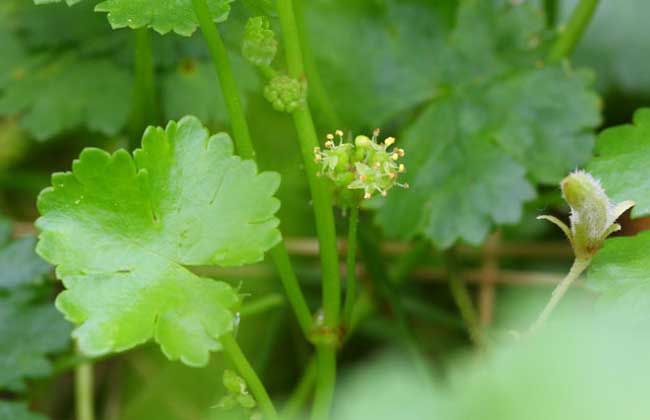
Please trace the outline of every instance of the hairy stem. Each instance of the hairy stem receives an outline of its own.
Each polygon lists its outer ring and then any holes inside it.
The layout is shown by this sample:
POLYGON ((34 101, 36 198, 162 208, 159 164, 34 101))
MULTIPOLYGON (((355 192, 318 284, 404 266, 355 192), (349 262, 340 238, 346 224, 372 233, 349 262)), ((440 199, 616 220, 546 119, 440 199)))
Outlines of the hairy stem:
POLYGON ((238 152, 243 159, 253 159, 255 154, 249 131, 231 64, 228 52, 218 31, 214 22, 206 0, 192 0, 193 7, 214 62, 226 106, 231 122, 234 138, 238 152))
POLYGON ((279 419, 274 406, 264 386, 239 346, 233 335, 230 333, 222 336, 221 341, 225 353, 230 360, 235 366, 240 375, 242 376, 251 392, 255 398, 261 411, 266 419, 279 419))
POLYGON ((568 274, 556 287, 553 292, 549 301, 534 323, 531 326, 528 331, 529 334, 532 334, 539 330, 544 324, 560 301, 574 281, 579 278, 579 277, 589 265, 591 260, 589 259, 582 259, 576 258, 568 274))
POLYGON ((444 261, 446 266, 449 284, 451 293, 465 323, 470 338, 475 345, 479 347, 483 347, 483 338, 478 317, 468 289, 460 274, 454 251, 450 250, 445 253, 444 261))
POLYGON ((86 362, 78 365, 75 369, 75 402, 76 420, 94 420, 93 375, 93 364, 90 362, 86 362))
MULTIPOLYGON (((248 125, 241 105, 239 94, 226 48, 212 19, 206 0, 192 0, 195 13, 199 21, 202 32, 210 50, 231 120, 236 145, 238 153, 243 159, 255 159, 255 151, 250 137, 248 125)), ((272 248, 270 253, 286 293, 303 332, 306 337, 311 329, 312 316, 289 258, 284 241, 272 248)))
POLYGON ((346 326, 349 325, 351 320, 357 293, 356 264, 357 234, 357 230, 359 214, 359 208, 353 205, 350 209, 347 244, 346 271, 346 291, 343 312, 343 319, 346 326))
POLYGON ((135 50, 134 65, 135 79, 134 100, 131 121, 131 132, 132 142, 137 143, 144 130, 148 124, 155 124, 158 120, 158 104, 155 85, 155 75, 153 57, 150 34, 148 28, 142 28, 134 31, 135 43, 135 50))
MULTIPOLYGON (((319 240, 321 265, 323 274, 322 289, 323 327, 331 331, 337 331, 339 327, 340 295, 340 278, 335 228, 331 196, 324 183, 317 175, 317 167, 314 161, 314 149, 319 145, 311 114, 308 105, 296 110, 292 113, 299 140, 312 198, 316 228, 319 240)), ((313 418, 327 418, 332 401, 336 377, 336 343, 321 344, 317 345, 318 375, 313 412, 313 418)), ((277 9, 283 35, 285 53, 289 76, 299 79, 304 78, 304 68, 300 37, 296 23, 292 0, 277 0, 277 9)))
POLYGON ((573 11, 568 22, 564 27, 551 49, 548 55, 548 62, 555 62, 567 57, 572 53, 579 41, 592 18, 598 4, 598 0, 580 0, 573 11))

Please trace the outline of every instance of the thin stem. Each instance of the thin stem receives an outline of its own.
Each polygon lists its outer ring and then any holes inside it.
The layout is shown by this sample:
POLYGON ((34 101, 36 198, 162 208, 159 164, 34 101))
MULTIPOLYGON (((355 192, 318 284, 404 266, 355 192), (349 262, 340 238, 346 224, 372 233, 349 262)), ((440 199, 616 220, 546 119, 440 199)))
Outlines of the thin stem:
POLYGON ((255 154, 249 131, 232 68, 227 50, 213 20, 211 13, 206 0, 192 0, 193 7, 204 37, 210 50, 217 73, 228 113, 231 121, 234 138, 239 155, 245 159, 253 159, 255 154))
POLYGON ((93 387, 93 364, 89 362, 85 362, 78 365, 75 369, 75 400, 76 420, 94 420, 93 387))
POLYGON ((282 242, 271 249, 270 254, 277 270, 291 306, 303 333, 307 338, 312 328, 312 315, 304 296, 297 277, 294 271, 284 242, 282 242))
POLYGON ((254 300, 246 301, 242 306, 239 312, 241 317, 251 317, 271 310, 277 308, 283 307, 286 301, 282 295, 275 293, 269 294, 254 300))
POLYGON ((557 20, 558 4, 558 0, 544 0, 544 7, 546 18, 547 27, 552 29, 555 25, 557 20))
MULTIPOLYGON (((316 228, 319 240, 321 265, 323 274, 322 289, 323 327, 332 331, 337 331, 339 327, 340 295, 340 278, 334 219, 331 196, 324 183, 317 175, 317 169, 314 159, 313 151, 319 145, 311 114, 308 106, 298 108, 292 113, 298 136, 312 198, 316 228)), ((336 377, 336 343, 321 344, 317 345, 318 373, 312 419, 327 419, 332 402, 336 377)), ((304 69, 299 34, 293 9, 292 0, 277 0, 277 10, 283 35, 285 53, 289 75, 297 79, 304 78, 304 69)))
POLYGON ((320 111, 325 120, 326 124, 331 127, 341 127, 341 122, 339 117, 322 82, 315 59, 313 54, 313 50, 310 46, 308 35, 306 31, 303 5, 301 0, 293 0, 293 4, 295 12, 296 24, 301 44, 301 48, 303 53, 304 63, 309 82, 309 95, 315 105, 320 111))
POLYGON ((449 284, 452 296, 459 310, 464 321, 470 337, 473 343, 479 347, 484 345, 479 320, 471 296, 467 287, 459 272, 455 253, 452 251, 446 251, 444 260, 447 270, 449 284))
POLYGON ((568 22, 553 45, 548 55, 548 62, 555 62, 567 57, 572 53, 579 41, 592 18, 598 4, 598 0, 580 0, 574 9, 570 17, 568 22))
POLYGON ((148 28, 142 28, 134 31, 135 43, 135 55, 134 60, 135 82, 134 99, 133 110, 131 120, 131 136, 134 143, 138 142, 144 130, 148 124, 155 124, 158 120, 158 104, 155 85, 155 74, 152 48, 150 34, 148 28))
POLYGON ((282 411, 282 418, 288 420, 297 419, 300 415, 313 389, 316 382, 317 372, 317 368, 316 357, 312 357, 309 361, 297 385, 287 400, 282 411))
POLYGON ((359 208, 356 206, 352 206, 350 210, 348 228, 347 248, 346 269, 346 291, 343 312, 343 317, 345 325, 349 325, 352 315, 357 294, 356 263, 357 235, 357 230, 359 214, 359 208))
POLYGON ((238 371, 245 381, 248 387, 255 398, 262 412, 266 419, 279 419, 274 406, 264 386, 242 351, 237 342, 232 334, 227 334, 221 337, 221 341, 224 351, 227 356, 235 366, 238 371))
POLYGON ((549 301, 534 323, 531 326, 528 331, 529 334, 532 334, 539 330, 544 324, 560 301, 574 281, 579 278, 579 277, 589 265, 591 261, 590 259, 580 259, 576 258, 568 274, 555 288, 549 301))
POLYGON ((424 355, 416 336, 412 330, 408 317, 404 309, 399 291, 395 289, 395 285, 391 283, 387 273, 386 265, 379 245, 380 241, 371 229, 372 228, 362 226, 360 237, 361 253, 366 268, 369 274, 381 296, 388 304, 396 319, 400 334, 413 366, 423 382, 431 383, 430 369, 426 362, 424 355))
MULTIPOLYGON (((201 27, 202 32, 210 50, 224 96, 231 121, 238 153, 243 159, 255 159, 254 147, 250 137, 248 125, 241 105, 239 94, 226 48, 212 19, 210 11, 205 0, 192 0, 193 6, 201 27)), ((301 289, 299 282, 291 264, 284 241, 272 248, 270 253, 295 314, 303 332, 307 336, 311 328, 312 316, 301 289)))

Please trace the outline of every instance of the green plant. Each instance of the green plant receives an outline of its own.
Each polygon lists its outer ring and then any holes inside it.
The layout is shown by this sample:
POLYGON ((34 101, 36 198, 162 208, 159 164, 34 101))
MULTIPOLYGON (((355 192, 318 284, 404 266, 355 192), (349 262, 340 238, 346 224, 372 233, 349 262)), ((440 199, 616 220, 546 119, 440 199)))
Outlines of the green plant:
MULTIPOLYGON (((23 402, 45 400, 35 381, 74 370, 76 418, 221 418, 347 418, 400 416, 381 404, 398 394, 406 418, 451 418, 498 413, 500 408, 476 402, 494 378, 506 394, 558 361, 600 340, 592 330, 565 346, 553 326, 585 326, 583 317, 551 314, 584 271, 587 285, 603 297, 591 315, 614 328, 644 323, 647 311, 648 234, 615 238, 628 212, 634 218, 649 216, 648 181, 650 109, 637 110, 633 125, 596 130, 603 123, 602 100, 594 87, 594 72, 569 61, 596 10, 597 0, 580 0, 558 27, 559 2, 489 0, 441 1, 165 0, 37 1, 7 0, 0 8, 0 146, 2 206, 7 213, 33 219, 10 194, 26 194, 37 206, 38 245, 34 236, 14 238, 11 222, 0 222, 0 387, 10 398, 0 401, 0 412, 11 418, 38 418, 23 402), (527 333, 505 344, 499 333, 505 329, 522 331, 535 314, 520 311, 517 324, 488 327, 484 298, 497 281, 498 265, 519 266, 497 246, 501 234, 507 240, 538 240, 554 233, 534 220, 537 215, 561 228, 576 259, 527 333), (338 374, 377 345, 402 347, 408 357, 388 363, 415 374, 401 390, 390 388, 401 376, 382 364, 355 388, 338 374), (445 385, 433 367, 459 346, 487 353, 485 364, 465 369, 445 385), (467 283, 478 252, 481 260, 480 307, 467 283), (449 291, 411 281, 423 275, 445 277, 449 291), (349 398, 367 399, 374 382, 381 385, 376 409, 349 398), (161 409, 151 395, 171 395, 170 410, 161 409), (544 338, 560 353, 540 354, 544 338), (389 136, 359 134, 381 125, 389 136), (563 222, 564 198, 571 213, 568 225, 563 222), (346 247, 341 247, 336 234, 346 231, 346 247), (45 190, 42 174, 55 172, 45 190), (292 240, 297 235, 315 237, 314 242, 292 240), (283 405, 282 392, 297 383, 283 405)), ((541 418, 580 418, 568 402, 556 411, 540 403, 541 418)), ((564 373, 573 385, 591 365, 587 363, 564 373)), ((597 362, 620 351, 613 345, 598 353, 597 362)), ((520 407, 510 400, 502 412, 517 417, 520 407)), ((620 342, 646 345, 621 332, 620 342)), ((58 407, 54 416, 70 417, 70 410, 58 407)), ((575 300, 558 308, 582 308, 575 300)))

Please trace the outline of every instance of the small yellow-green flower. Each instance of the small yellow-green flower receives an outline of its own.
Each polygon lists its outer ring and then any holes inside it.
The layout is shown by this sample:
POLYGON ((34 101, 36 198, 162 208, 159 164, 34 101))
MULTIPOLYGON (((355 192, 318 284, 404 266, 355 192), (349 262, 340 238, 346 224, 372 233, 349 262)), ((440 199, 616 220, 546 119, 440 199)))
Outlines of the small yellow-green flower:
POLYGON ((574 251, 576 258, 588 260, 592 258, 600 248, 607 237, 622 228, 616 222, 617 218, 636 203, 629 200, 616 204, 612 203, 599 182, 591 175, 584 171, 574 171, 561 182, 563 197, 571 208, 570 223, 570 228, 564 223, 555 217, 546 215, 537 218, 547 220, 561 228, 570 241, 574 251))
POLYGON ((389 150, 395 142, 395 138, 389 137, 382 142, 378 142, 379 129, 375 129, 372 138, 362 135, 357 136, 353 142, 347 142, 343 140, 343 133, 340 129, 333 134, 328 134, 325 149, 315 148, 315 161, 321 165, 320 174, 329 178, 333 181, 337 199, 342 206, 353 205, 363 199, 369 199, 376 193, 385 196, 389 190, 395 186, 408 188, 407 184, 398 182, 399 174, 405 172, 405 165, 397 161, 405 155, 404 150, 396 147, 389 150), (334 140, 338 137, 338 145, 334 140))

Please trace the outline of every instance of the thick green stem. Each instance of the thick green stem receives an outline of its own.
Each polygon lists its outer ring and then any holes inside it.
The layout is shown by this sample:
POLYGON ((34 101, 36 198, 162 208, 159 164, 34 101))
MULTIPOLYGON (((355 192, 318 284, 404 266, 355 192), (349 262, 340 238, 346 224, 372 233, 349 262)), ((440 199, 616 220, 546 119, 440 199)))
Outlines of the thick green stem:
MULTIPOLYGON (((331 332, 337 332, 339 327, 340 295, 340 278, 335 227, 331 196, 323 180, 317 176, 317 167, 314 161, 314 149, 319 145, 311 114, 308 106, 303 106, 292 113, 299 140, 313 204, 316 228, 319 240, 322 275, 322 291, 323 327, 331 332)), ((336 379, 336 342, 325 344, 321 343, 317 346, 318 374, 315 399, 312 414, 314 419, 327 419, 333 396, 336 379)), ((283 35, 285 53, 289 76, 298 79, 305 78, 300 37, 296 23, 292 0, 277 0, 277 8, 283 35)))
POLYGON ((319 345, 317 348, 317 372, 315 393, 311 416, 311 420, 328 420, 334 393, 336 378, 336 350, 332 346, 324 345, 319 345))
POLYGON ((150 34, 147 28, 134 30, 135 44, 135 54, 134 61, 135 81, 134 100, 131 121, 131 134, 133 142, 138 142, 146 126, 150 124, 154 124, 158 122, 158 104, 155 85, 155 74, 150 34))
POLYGON ((356 264, 357 234, 357 230, 359 214, 359 208, 356 206, 352 206, 350 210, 348 231, 347 246, 346 271, 346 291, 343 312, 343 318, 346 326, 350 324, 356 299, 357 293, 356 264))
POLYGON ((75 369, 75 400, 76 420, 94 420, 93 387, 93 364, 89 362, 85 362, 78 365, 75 369))
MULTIPOLYGON (((235 141, 238 153, 243 159, 255 159, 255 152, 250 136, 248 126, 239 97, 239 92, 234 77, 227 51, 212 19, 206 0, 192 0, 194 9, 198 19, 205 39, 211 52, 232 124, 235 141)), ((299 282, 291 264, 285 244, 281 242, 272 249, 270 253, 288 297, 290 303, 301 327, 307 337, 311 328, 312 316, 301 289, 299 282)))
POLYGON ((451 293, 464 321, 470 337, 474 344, 479 347, 483 347, 483 338, 478 317, 471 296, 467 287, 459 272, 455 254, 452 250, 445 253, 445 262, 451 293))
POLYGON ((555 25, 557 20, 558 4, 558 0, 544 0, 544 11, 545 11, 547 27, 552 29, 555 25))
POLYGON ((234 138, 239 155, 245 159, 253 159, 255 154, 249 131, 232 68, 227 50, 213 20, 211 13, 206 0, 192 0, 193 7, 201 28, 202 32, 212 56, 219 80, 228 113, 230 117, 234 138))
POLYGON ((251 392, 255 398, 261 411, 266 419, 279 419, 274 406, 264 386, 242 351, 237 342, 232 334, 227 334, 221 337, 221 341, 225 353, 230 360, 235 366, 240 375, 242 376, 251 392))
POLYGON ((575 48, 592 18, 598 4, 598 0, 580 0, 573 11, 567 24, 563 27, 559 36, 552 47, 548 55, 548 62, 556 62, 569 56, 575 48))
POLYGON ((589 259, 580 259, 576 258, 568 274, 557 286, 552 293, 551 298, 536 320, 531 326, 528 331, 528 334, 532 334, 539 330, 544 324, 560 301, 574 281, 578 279, 579 277, 589 265, 591 260, 589 259))
POLYGON ((309 96, 324 118, 325 122, 332 128, 339 128, 341 124, 340 119, 323 84, 309 41, 304 21, 304 13, 302 0, 293 0, 296 20, 296 24, 301 43, 301 47, 304 57, 304 63, 309 83, 309 96))

